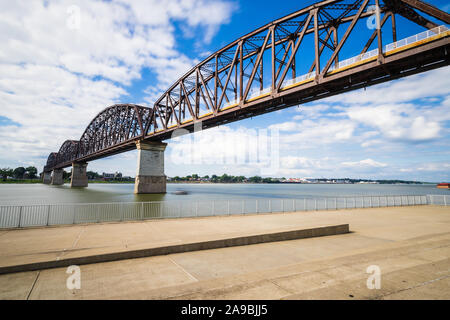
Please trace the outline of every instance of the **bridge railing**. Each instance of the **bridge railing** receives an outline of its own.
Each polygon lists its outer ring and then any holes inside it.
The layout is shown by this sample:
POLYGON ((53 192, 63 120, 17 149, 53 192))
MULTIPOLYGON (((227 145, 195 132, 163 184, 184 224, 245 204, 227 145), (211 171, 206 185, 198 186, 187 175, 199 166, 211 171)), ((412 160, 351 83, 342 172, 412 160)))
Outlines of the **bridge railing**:
POLYGON ((393 43, 389 44, 384 47, 384 52, 387 52, 400 48, 431 38, 435 36, 443 34, 448 32, 450 30, 445 26, 438 26, 438 27, 431 29, 415 35, 405 38, 393 43))
MULTIPOLYGON (((429 39, 433 37, 445 34, 450 30, 445 26, 439 26, 434 28, 398 41, 388 44, 383 47, 383 52, 386 53, 405 47, 409 45, 417 44, 421 41, 429 39)), ((344 68, 351 65, 368 60, 377 56, 378 56, 378 48, 372 50, 353 57, 351 58, 340 61, 337 68, 333 66, 329 67, 329 72, 338 69, 344 68)))
POLYGON ((103 203, 68 204, 34 205, 7 205, 0 206, 0 228, 17 228, 39 226, 64 225, 106 222, 172 218, 252 214, 322 210, 331 210, 359 208, 405 206, 420 205, 450 205, 450 195, 400 195, 396 196, 370 196, 282 199, 207 200, 201 201, 171 201, 149 202, 103 203))

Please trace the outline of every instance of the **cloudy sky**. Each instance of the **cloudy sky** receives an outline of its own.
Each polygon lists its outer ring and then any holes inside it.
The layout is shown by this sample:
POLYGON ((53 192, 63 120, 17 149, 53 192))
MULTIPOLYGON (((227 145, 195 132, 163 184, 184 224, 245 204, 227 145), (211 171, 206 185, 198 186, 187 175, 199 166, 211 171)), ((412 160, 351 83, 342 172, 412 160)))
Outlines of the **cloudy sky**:
MULTIPOLYGON (((251 0, 127 0, 14 1, 0 0, 0 167, 10 167, 36 165, 41 171, 50 152, 57 151, 66 139, 78 139, 93 117, 107 106, 117 103, 134 103, 151 106, 160 93, 185 72, 208 55, 242 35, 268 22, 297 10, 314 1, 282 1, 258 1, 257 9, 251 0)), ((250 156, 239 159, 243 149, 247 152, 266 134, 277 138, 278 162, 272 176, 299 177, 357 177, 377 179, 401 179, 431 181, 450 181, 450 66, 383 84, 208 130, 181 139, 170 140, 166 155, 166 172, 167 176, 198 174, 264 175, 263 164, 253 163, 250 156), (200 159, 192 159, 193 150, 202 155, 200 159)), ((135 176, 137 152, 134 151, 90 163, 89 169, 101 172, 121 171, 126 175, 135 176)), ((450 6, 444 1, 428 1, 448 12, 450 6)))

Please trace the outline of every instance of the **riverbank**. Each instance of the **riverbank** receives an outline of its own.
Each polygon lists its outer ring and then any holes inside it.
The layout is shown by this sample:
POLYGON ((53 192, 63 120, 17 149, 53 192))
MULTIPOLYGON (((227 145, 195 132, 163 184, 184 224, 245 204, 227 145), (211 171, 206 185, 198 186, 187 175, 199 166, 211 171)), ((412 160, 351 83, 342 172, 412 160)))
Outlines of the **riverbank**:
POLYGON ((60 268, 0 275, 0 298, 27 299, 256 299, 372 299, 376 298, 449 299, 450 212, 447 207, 429 206, 411 207, 379 208, 255 215, 142 221, 0 231, 0 260, 3 265, 47 259, 57 260, 72 257, 130 250, 155 246, 179 244, 216 239, 220 236, 233 237, 254 232, 269 233, 329 224, 349 224, 351 232, 347 234, 190 252, 85 265, 81 266, 81 290, 66 289, 66 268, 60 268), (366 270, 371 264, 381 268, 382 289, 372 291, 366 287, 367 276, 366 270))
POLYGON ((11 179, 7 180, 0 180, 0 184, 38 184, 42 183, 42 180, 38 179, 22 179, 24 180, 17 179, 19 180, 14 179, 11 179))

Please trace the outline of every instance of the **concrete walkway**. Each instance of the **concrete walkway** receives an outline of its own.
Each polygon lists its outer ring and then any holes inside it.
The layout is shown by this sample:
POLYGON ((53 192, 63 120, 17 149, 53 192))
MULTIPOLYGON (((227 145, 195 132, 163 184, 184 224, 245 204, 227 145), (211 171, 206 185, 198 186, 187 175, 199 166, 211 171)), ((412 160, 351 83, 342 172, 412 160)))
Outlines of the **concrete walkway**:
POLYGON ((0 275, 0 298, 7 299, 174 299, 199 299, 212 298, 237 299, 374 298, 437 298, 450 299, 450 211, 448 207, 419 206, 404 207, 240 216, 166 220, 2 231, 0 235, 0 265, 8 265, 25 261, 72 256, 82 253, 103 253, 112 250, 127 250, 155 245, 179 243, 185 241, 202 241, 218 237, 232 237, 252 233, 275 232, 326 225, 350 224, 351 234, 259 244, 247 246, 199 251, 87 265, 81 266, 82 285, 80 290, 68 290, 66 268, 0 275), (382 288, 378 290, 367 290, 366 282, 368 275, 365 269, 370 265, 379 265, 382 273, 382 288))

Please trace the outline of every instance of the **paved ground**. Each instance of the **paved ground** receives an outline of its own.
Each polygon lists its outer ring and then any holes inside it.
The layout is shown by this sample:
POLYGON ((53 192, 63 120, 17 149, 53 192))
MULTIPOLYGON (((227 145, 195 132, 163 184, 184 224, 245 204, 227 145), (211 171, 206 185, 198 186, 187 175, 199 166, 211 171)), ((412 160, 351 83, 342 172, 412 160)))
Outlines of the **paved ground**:
POLYGON ((168 220, 4 231, 0 233, 0 265, 67 255, 75 255, 81 252, 102 253, 120 248, 124 250, 185 241, 202 241, 221 236, 239 236, 251 232, 273 232, 326 225, 349 223, 352 233, 341 235, 174 254, 170 255, 102 263, 81 266, 81 290, 68 290, 66 286, 68 275, 64 268, 0 275, 0 299, 245 299, 450 299, 450 208, 428 206, 408 207, 365 209, 261 215, 168 220), (379 266, 381 273, 381 289, 368 290, 366 283, 369 274, 365 272, 369 265, 379 266))

